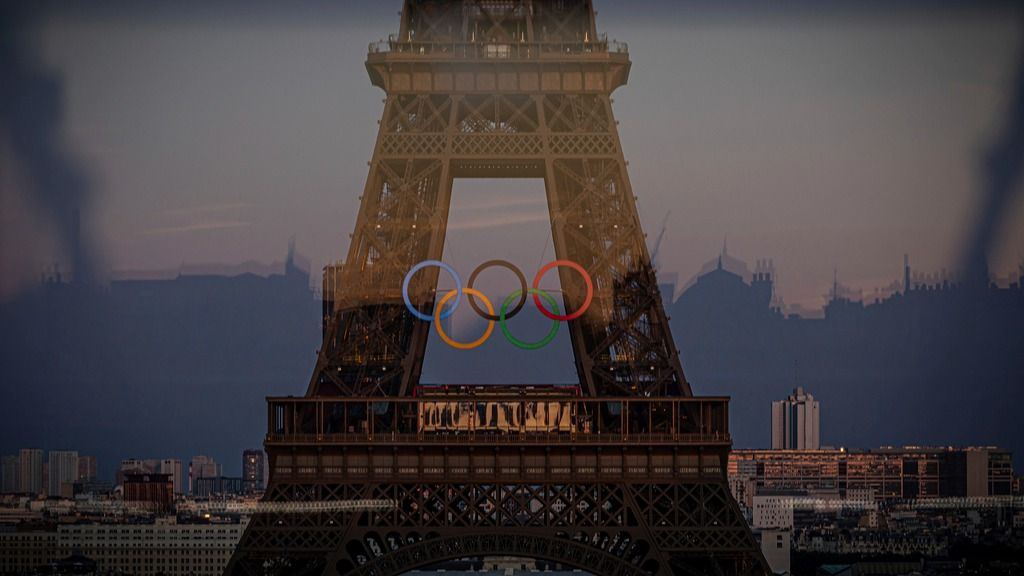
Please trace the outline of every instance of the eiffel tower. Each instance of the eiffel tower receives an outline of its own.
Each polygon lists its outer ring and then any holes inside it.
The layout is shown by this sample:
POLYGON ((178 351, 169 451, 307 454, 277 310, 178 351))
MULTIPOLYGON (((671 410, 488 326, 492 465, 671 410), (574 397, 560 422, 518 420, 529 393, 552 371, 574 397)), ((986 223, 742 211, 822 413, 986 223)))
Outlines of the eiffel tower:
MULTIPOLYGON (((269 487, 224 573, 231 575, 338 574, 390 576, 448 561, 499 556, 524 557, 600 575, 768 574, 768 567, 727 486, 728 397, 693 397, 672 339, 640 223, 611 106, 611 92, 627 82, 631 65, 626 46, 598 34, 591 0, 405 0, 398 35, 370 46, 366 67, 373 84, 386 92, 385 107, 345 264, 324 271, 324 340, 305 397, 268 398, 269 487), (403 297, 403 282, 419 261, 441 260, 454 178, 544 178, 556 258, 579 264, 591 279, 568 266, 557 267, 564 311, 586 310, 568 323, 579 381, 577 386, 489 387, 420 386, 424 352, 433 324, 415 316, 403 297)), ((405 295, 422 316, 434 309, 439 269, 428 267, 410 277, 405 295)))

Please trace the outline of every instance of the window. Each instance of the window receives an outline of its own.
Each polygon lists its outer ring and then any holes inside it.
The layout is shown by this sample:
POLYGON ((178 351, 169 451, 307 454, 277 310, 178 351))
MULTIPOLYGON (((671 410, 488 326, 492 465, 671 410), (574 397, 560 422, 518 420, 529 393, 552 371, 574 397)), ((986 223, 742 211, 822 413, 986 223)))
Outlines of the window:
POLYGON ((486 58, 501 58, 506 59, 511 56, 511 47, 506 44, 487 44, 485 47, 485 54, 486 58))

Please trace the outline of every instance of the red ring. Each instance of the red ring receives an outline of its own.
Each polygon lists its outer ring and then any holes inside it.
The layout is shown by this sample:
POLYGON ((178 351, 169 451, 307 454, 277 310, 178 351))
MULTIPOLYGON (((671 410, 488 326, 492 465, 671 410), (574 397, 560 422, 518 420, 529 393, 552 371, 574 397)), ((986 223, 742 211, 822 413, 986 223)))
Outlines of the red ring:
POLYGON ((575 262, 567 260, 556 260, 546 265, 540 269, 534 279, 533 284, 533 289, 539 289, 540 281, 544 274, 554 268, 564 266, 571 268, 579 272, 583 278, 585 282, 587 290, 585 299, 582 305, 577 311, 570 314, 562 315, 555 314, 549 311, 542 303, 538 294, 534 292, 533 299, 538 310, 547 317, 553 320, 568 321, 573 320, 581 316, 589 307, 593 298, 593 286, 591 277, 581 265, 575 262))

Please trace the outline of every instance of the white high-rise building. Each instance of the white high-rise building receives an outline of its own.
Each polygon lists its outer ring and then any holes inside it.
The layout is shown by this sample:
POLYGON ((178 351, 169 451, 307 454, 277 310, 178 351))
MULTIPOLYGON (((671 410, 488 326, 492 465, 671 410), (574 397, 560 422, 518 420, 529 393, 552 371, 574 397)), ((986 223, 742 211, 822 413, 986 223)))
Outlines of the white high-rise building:
POLYGON ((815 450, 820 448, 820 422, 819 403, 811 394, 805 393, 802 387, 797 387, 787 399, 772 402, 772 449, 780 449, 815 450))
POLYGON ((160 462, 159 473, 164 474, 171 474, 173 483, 173 493, 177 495, 185 494, 185 487, 183 483, 184 478, 183 473, 183 467, 180 459, 164 459, 160 462))
POLYGON ((78 476, 78 451, 49 451, 48 456, 48 496, 57 497, 65 496, 70 497, 72 492, 72 487, 78 476))
POLYGON ((753 509, 752 526, 756 528, 792 529, 794 525, 794 504, 792 496, 784 495, 754 495, 753 500, 753 509))

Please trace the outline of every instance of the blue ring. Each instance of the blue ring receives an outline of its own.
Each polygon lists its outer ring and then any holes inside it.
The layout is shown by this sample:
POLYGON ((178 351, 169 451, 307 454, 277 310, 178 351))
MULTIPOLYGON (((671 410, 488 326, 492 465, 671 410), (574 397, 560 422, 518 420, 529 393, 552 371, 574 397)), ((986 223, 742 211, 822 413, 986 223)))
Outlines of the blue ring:
POLYGON ((421 320, 429 322, 433 322, 433 316, 424 314, 415 308, 410 301, 408 291, 410 282, 412 277, 417 271, 430 266, 436 266, 446 271, 451 275, 455 282, 457 292, 454 303, 445 310, 440 313, 439 318, 444 319, 452 315, 459 304, 462 296, 462 290, 461 281, 455 270, 450 266, 438 260, 424 260, 414 266, 405 276, 402 287, 402 294, 404 302, 408 309, 413 315, 421 320))

